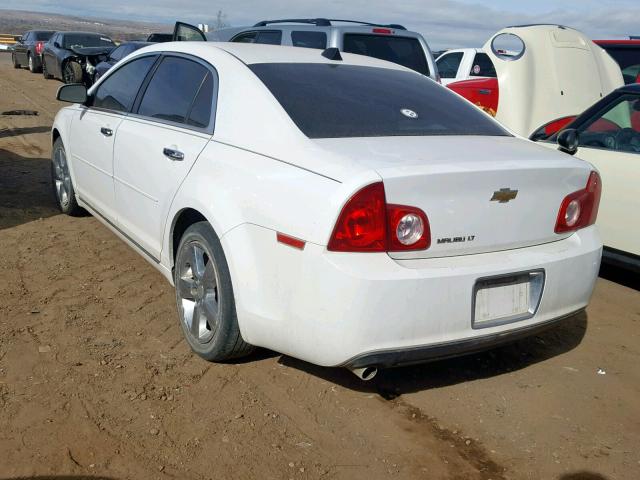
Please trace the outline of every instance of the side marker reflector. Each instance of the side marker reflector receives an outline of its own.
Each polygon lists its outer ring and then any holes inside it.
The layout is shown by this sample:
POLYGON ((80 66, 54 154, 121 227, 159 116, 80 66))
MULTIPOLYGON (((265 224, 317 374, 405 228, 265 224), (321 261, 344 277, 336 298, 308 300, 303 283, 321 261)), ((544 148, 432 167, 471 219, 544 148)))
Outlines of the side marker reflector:
POLYGON ((277 232, 277 241, 279 242, 297 249, 304 250, 306 242, 304 241, 279 232, 277 232))

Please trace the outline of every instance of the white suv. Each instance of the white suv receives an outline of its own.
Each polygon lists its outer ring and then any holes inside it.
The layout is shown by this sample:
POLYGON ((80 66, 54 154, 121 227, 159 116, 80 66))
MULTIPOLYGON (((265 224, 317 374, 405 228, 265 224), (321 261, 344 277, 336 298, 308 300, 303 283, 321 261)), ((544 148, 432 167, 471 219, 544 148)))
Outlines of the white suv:
POLYGON ((404 26, 396 24, 377 24, 358 21, 317 18, 315 19, 288 19, 261 21, 250 27, 229 28, 205 33, 193 25, 177 22, 174 31, 174 40, 200 40, 279 45, 322 49, 335 48, 341 51, 373 57, 402 65, 439 81, 438 70, 431 51, 426 41, 421 34, 407 30, 404 26))

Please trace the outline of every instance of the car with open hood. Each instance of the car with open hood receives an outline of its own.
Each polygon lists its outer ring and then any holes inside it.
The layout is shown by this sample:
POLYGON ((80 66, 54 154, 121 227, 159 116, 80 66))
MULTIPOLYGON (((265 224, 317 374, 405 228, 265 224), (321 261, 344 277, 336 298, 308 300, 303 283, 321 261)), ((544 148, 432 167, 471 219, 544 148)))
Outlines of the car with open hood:
POLYGON ((554 133, 599 99, 624 84, 620 68, 608 54, 582 33, 572 28, 560 25, 524 25, 508 27, 491 36, 482 48, 492 63, 496 74, 493 78, 471 79, 449 83, 448 87, 487 111, 513 132, 525 137, 543 138, 554 133))

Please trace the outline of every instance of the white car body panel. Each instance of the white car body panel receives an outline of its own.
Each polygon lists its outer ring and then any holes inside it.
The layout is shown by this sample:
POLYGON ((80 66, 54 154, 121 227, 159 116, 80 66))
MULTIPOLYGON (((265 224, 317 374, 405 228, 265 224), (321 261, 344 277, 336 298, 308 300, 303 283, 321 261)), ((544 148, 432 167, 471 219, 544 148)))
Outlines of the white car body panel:
MULTIPOLYGON (((86 108, 75 106, 61 110, 54 123, 54 135, 60 134, 72 163, 71 174, 79 193, 79 201, 172 281, 175 221, 185 209, 195 210, 207 219, 221 240, 233 283, 239 327, 245 341, 322 365, 343 365, 355 357, 383 350, 405 349, 479 338, 540 324, 582 310, 589 302, 600 262, 601 244, 594 226, 568 235, 552 235, 555 218, 563 196, 584 186, 592 169, 589 165, 512 137, 400 137, 361 139, 311 140, 303 135, 269 91, 243 62, 330 62, 312 50, 251 45, 178 42, 145 47, 123 61, 154 51, 181 52, 199 57, 214 66, 220 75, 215 130, 213 137, 130 115, 114 131, 115 143, 111 179, 107 174, 94 186, 78 175, 76 154, 91 158, 92 150, 85 137, 69 128, 69 116, 78 114, 86 108), (468 216, 478 216, 468 224, 481 229, 478 250, 448 247, 422 255, 377 253, 373 254, 329 252, 326 246, 342 206, 359 188, 383 180, 390 201, 406 202, 432 212, 434 233, 444 222, 462 226, 468 216), (472 291, 478 278, 544 268, 547 282, 538 309, 532 317, 519 322, 479 329, 471 327, 472 291), (531 221, 510 226, 506 234, 513 242, 500 240, 491 229, 499 206, 531 221), (108 220, 108 209, 82 201, 84 192, 105 189, 109 184, 114 188, 115 221, 108 220), (520 188, 518 199, 502 206, 488 200, 492 192, 503 187, 520 188), (161 153, 165 146, 175 146, 185 153, 185 162, 172 162, 161 153), (277 242, 277 231, 307 242, 302 250, 277 242)), ((391 63, 344 54, 344 63, 407 70, 391 63)), ((108 72, 93 88, 110 78, 108 72)))
POLYGON ((637 186, 640 181, 640 155, 636 153, 631 153, 581 146, 575 156, 591 163, 599 170, 603 184, 603 190, 597 224, 605 246, 640 256, 640 224, 638 217, 640 210, 640 203, 637 186))
POLYGON ((552 25, 538 25, 521 27, 508 27, 494 34, 483 46, 483 51, 489 55, 496 69, 499 87, 499 104, 496 119, 517 134, 528 137, 540 127, 551 121, 580 113, 601 98, 624 84, 619 66, 603 49, 595 44, 585 35, 574 29, 552 25), (503 60, 492 51, 492 42, 495 37, 504 33, 513 34, 521 38, 525 46, 524 54, 518 60, 503 60))

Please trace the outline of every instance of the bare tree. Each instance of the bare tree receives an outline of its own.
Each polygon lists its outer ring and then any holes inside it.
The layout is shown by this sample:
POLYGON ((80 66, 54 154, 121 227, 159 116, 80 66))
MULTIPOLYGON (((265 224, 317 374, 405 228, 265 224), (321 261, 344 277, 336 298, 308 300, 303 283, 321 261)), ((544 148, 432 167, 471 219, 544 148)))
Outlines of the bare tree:
POLYGON ((222 10, 218 10, 215 22, 213 26, 213 30, 217 30, 225 28, 230 26, 228 22, 227 21, 227 16, 222 10))

